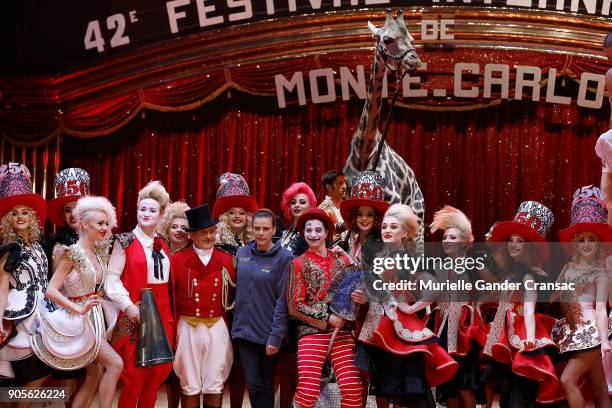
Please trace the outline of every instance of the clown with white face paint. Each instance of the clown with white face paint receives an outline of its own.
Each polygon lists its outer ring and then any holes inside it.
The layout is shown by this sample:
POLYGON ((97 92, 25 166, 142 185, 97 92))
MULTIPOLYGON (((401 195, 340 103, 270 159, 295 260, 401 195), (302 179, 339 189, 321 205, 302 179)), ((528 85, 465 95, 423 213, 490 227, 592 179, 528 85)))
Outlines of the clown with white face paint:
POLYGON ((175 326, 171 302, 174 276, 171 269, 170 252, 163 240, 156 233, 159 222, 169 202, 169 195, 159 181, 152 181, 139 192, 137 207, 137 226, 133 231, 117 235, 112 251, 105 288, 110 299, 117 304, 121 311, 111 342, 116 351, 123 357, 124 367, 121 377, 124 385, 119 401, 119 407, 154 407, 158 389, 171 371, 171 358, 164 358, 159 364, 143 367, 136 367, 137 342, 131 339, 138 338, 140 315, 139 306, 142 288, 151 288, 165 332, 171 347, 175 343, 175 326))
POLYGON ((287 300, 289 315, 299 321, 298 332, 298 371, 299 377, 295 401, 295 405, 300 408, 312 408, 320 392, 320 383, 321 371, 325 362, 326 351, 331 346, 329 357, 335 372, 342 397, 341 408, 361 408, 361 395, 362 387, 359 371, 353 364, 355 343, 346 321, 328 310, 328 300, 332 298, 328 292, 332 281, 351 262, 347 256, 327 249, 326 240, 334 234, 334 224, 324 210, 312 208, 303 213, 298 219, 297 228, 303 235, 309 249, 305 253, 292 261, 289 271, 287 286, 287 300), (331 343, 334 330, 338 331, 335 341, 331 343))
POLYGON ((562 375, 561 380, 570 408, 581 407, 585 404, 580 387, 582 378, 586 377, 597 407, 609 407, 610 403, 601 356, 609 360, 612 348, 609 339, 612 329, 607 314, 606 306, 608 297, 609 271, 606 265, 606 256, 610 254, 609 246, 612 241, 612 228, 607 224, 608 212, 603 201, 603 194, 597 187, 588 186, 577 190, 574 196, 571 214, 571 225, 559 232, 560 241, 564 243, 564 248, 573 255, 571 261, 566 264, 558 278, 558 282, 571 283, 575 284, 575 290, 562 292, 560 300, 564 318, 558 321, 553 328, 553 338, 559 347, 561 354, 568 357, 568 362, 562 375))

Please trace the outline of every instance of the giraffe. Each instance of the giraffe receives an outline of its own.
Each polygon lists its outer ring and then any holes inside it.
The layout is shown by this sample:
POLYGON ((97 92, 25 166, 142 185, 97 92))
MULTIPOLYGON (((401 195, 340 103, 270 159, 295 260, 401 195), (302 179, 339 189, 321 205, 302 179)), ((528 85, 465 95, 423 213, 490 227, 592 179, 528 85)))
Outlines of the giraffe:
MULTIPOLYGON (((400 69, 399 64, 406 70, 413 70, 419 67, 421 62, 412 43, 414 39, 407 30, 401 10, 398 11, 396 20, 388 8, 384 27, 378 28, 372 23, 368 22, 373 38, 377 41, 365 103, 358 126, 352 138, 351 149, 344 168, 346 178, 350 181, 357 172, 368 169, 375 155, 381 135, 378 127, 382 102, 383 80, 387 64, 391 69, 400 69)), ((424 198, 413 171, 399 154, 384 142, 378 166, 375 170, 386 178, 385 200, 390 203, 403 203, 409 205, 417 217, 419 226, 415 240, 421 244, 424 240, 424 198)))

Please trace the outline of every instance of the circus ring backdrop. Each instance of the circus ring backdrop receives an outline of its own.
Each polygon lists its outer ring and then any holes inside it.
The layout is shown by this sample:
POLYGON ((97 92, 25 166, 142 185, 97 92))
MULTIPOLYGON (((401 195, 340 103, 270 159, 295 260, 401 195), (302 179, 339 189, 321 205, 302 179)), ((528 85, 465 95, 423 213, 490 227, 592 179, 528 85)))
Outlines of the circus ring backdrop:
POLYGON ((78 165, 91 173, 93 193, 107 196, 116 204, 121 228, 129 228, 135 221, 135 199, 138 189, 150 179, 161 179, 175 200, 185 199, 190 205, 213 201, 220 173, 231 171, 244 174, 260 204, 278 211, 281 193, 291 182, 306 181, 322 199, 321 175, 328 169, 343 168, 361 112, 373 53, 373 41, 367 26, 368 20, 382 26, 386 7, 401 8, 425 68, 405 78, 387 139, 414 170, 425 196, 427 221, 444 204, 456 205, 470 215, 480 237, 495 220, 511 218, 520 200, 539 200, 551 208, 557 219, 553 234, 568 223, 572 191, 581 186, 600 182, 600 165, 593 151, 597 136, 607 129, 610 113, 602 77, 610 65, 601 52, 603 36, 612 30, 609 1, 583 0, 536 1, 522 0, 460 2, 380 0, 198 0, 98 2, 63 0, 52 6, 28 1, 28 27, 21 26, 13 48, 14 63, 4 70, 0 86, 1 161, 24 161, 35 175, 35 191, 51 197, 54 174, 61 168, 78 165))

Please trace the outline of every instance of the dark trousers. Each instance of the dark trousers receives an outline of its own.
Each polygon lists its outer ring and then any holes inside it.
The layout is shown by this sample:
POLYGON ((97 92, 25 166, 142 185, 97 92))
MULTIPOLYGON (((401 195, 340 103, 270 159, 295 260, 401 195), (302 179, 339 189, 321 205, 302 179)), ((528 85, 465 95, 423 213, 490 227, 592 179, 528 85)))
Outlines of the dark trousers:
POLYGON ((246 383, 252 408, 274 408, 274 378, 275 368, 277 360, 276 355, 272 356, 266 356, 266 346, 241 339, 239 339, 239 347, 243 368, 246 383))

